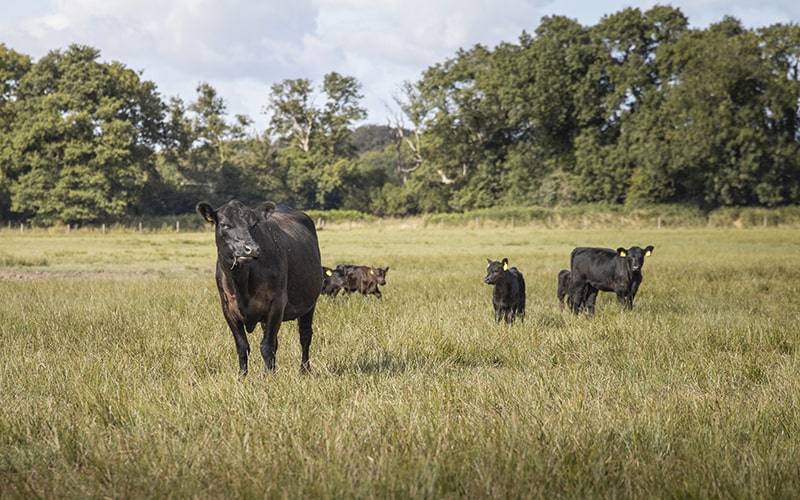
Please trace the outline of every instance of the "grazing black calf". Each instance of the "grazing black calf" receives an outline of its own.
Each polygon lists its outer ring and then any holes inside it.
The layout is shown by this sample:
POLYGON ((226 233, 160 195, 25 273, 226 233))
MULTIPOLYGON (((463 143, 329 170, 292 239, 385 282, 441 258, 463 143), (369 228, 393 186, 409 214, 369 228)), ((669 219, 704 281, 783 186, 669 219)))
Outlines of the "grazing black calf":
MULTIPOLYGON (((558 275, 558 283, 557 296, 560 306, 560 308, 563 312, 564 306, 564 300, 566 297, 566 304, 570 311, 573 309, 572 286, 572 282, 571 271, 562 268, 558 275)), ((586 287, 581 297, 581 301, 580 308, 585 307, 585 304, 587 292, 592 287, 586 287)))
POLYGON ((655 247, 649 246, 643 249, 635 245, 629 249, 619 248, 615 251, 607 248, 600 248, 578 247, 571 252, 572 306, 574 314, 579 314, 581 306, 585 303, 589 315, 594 315, 594 305, 598 291, 608 291, 616 293, 619 302, 628 309, 632 309, 634 299, 642 280, 641 270, 644 263, 644 258, 651 255, 655 247))
POLYGON ((564 310, 564 300, 566 296, 566 302, 571 311, 572 308, 572 301, 570 289, 571 281, 571 275, 570 271, 566 269, 562 269, 558 274, 557 296, 561 310, 564 310))
POLYGON ((488 259, 487 275, 484 279, 485 284, 493 285, 493 304, 495 312, 495 320, 499 322, 504 319, 506 323, 512 323, 517 316, 522 320, 524 319, 526 298, 524 277, 516 267, 509 267, 508 258, 503 258, 501 262, 488 259))
POLYGON ((343 271, 340 269, 332 269, 322 265, 323 279, 322 294, 333 298, 345 287, 345 279, 343 271))

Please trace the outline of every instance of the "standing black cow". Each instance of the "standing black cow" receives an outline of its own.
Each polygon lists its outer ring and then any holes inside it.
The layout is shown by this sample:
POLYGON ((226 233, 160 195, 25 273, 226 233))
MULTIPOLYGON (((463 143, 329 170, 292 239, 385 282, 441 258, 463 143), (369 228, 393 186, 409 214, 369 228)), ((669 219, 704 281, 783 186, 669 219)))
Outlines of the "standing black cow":
POLYGON ((615 292, 620 303, 628 309, 632 308, 634 299, 642 280, 641 270, 646 256, 650 256, 655 247, 649 246, 643 249, 636 245, 628 249, 619 248, 615 251, 607 248, 600 248, 578 247, 571 252, 572 306, 574 314, 579 314, 581 306, 585 303, 589 315, 594 315, 594 305, 598 291, 606 291, 615 292))
POLYGON ((495 312, 495 320, 499 322, 504 319, 506 323, 512 323, 517 316, 522 320, 524 319, 526 298, 524 277, 516 267, 509 267, 508 258, 503 258, 501 262, 488 259, 487 274, 483 281, 487 284, 493 285, 493 304, 495 312))
POLYGON ((264 334, 260 347, 265 366, 264 371, 274 370, 278 342, 277 335, 282 321, 297 320, 302 351, 301 367, 305 371, 309 369, 309 348, 313 334, 312 323, 317 300, 322 286, 321 260, 317 236, 313 222, 305 213, 267 201, 253 210, 235 199, 215 210, 207 203, 199 203, 195 209, 203 218, 214 224, 217 250, 216 280, 224 316, 233 334, 239 359, 240 376, 247 375, 249 346, 245 331, 250 334, 259 322, 264 334))

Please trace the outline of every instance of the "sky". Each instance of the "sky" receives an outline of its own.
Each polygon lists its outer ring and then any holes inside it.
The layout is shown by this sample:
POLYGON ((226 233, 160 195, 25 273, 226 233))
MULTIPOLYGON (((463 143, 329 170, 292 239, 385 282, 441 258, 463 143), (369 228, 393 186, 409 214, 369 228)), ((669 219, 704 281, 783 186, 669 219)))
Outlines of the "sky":
POLYGON ((731 15, 748 28, 800 22, 800 1, 794 0, 681 0, 672 2, 599 0, 226 0, 0 0, 0 44, 38 60, 52 50, 65 51, 73 42, 99 49, 101 62, 117 61, 155 83, 164 100, 178 96, 186 103, 196 101, 198 83, 209 83, 224 101, 230 118, 241 113, 254 120, 253 132, 260 133, 266 128, 268 117, 264 113, 272 85, 288 79, 308 78, 319 89, 326 74, 333 72, 356 79, 361 85, 362 103, 369 113, 365 123, 385 125, 397 114, 396 98, 404 81, 417 82, 428 67, 454 57, 459 49, 468 49, 477 44, 492 48, 503 42, 516 43, 523 32, 533 33, 544 16, 565 16, 587 27, 597 24, 604 16, 632 7, 645 11, 658 4, 680 8, 693 28, 704 28, 731 15))

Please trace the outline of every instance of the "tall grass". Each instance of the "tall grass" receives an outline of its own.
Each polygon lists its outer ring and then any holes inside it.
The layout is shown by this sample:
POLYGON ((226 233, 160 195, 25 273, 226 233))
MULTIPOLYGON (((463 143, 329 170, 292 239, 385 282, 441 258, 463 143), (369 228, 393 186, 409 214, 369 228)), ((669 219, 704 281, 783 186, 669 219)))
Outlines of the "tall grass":
POLYGON ((323 264, 361 263, 390 268, 383 298, 355 296, 319 300, 311 353, 313 374, 302 376, 296 325, 283 324, 275 374, 260 376, 259 333, 251 334, 251 376, 238 382, 234 344, 222 317, 213 280, 213 234, 5 234, 0 245, 0 331, 0 497, 32 497, 370 497, 762 497, 795 498, 800 494, 800 372, 797 299, 800 280, 800 235, 790 229, 617 231, 548 230, 525 227, 457 229, 382 224, 320 231, 323 264), (626 246, 654 244, 634 311, 621 311, 610 294, 601 294, 595 318, 575 317, 559 310, 555 297, 557 271, 568 266, 569 251, 576 245, 626 246), (525 274, 528 292, 527 320, 511 327, 494 323, 490 287, 482 283, 486 259, 506 257, 525 274))

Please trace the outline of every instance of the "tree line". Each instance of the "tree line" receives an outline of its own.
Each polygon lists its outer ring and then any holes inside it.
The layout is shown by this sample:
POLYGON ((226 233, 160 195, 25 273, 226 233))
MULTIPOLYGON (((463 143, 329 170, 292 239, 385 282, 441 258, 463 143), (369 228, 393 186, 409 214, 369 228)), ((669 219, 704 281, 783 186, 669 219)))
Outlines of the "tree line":
POLYGON ((704 29, 692 29, 679 8, 657 6, 645 11, 630 8, 605 16, 593 27, 560 16, 544 17, 534 33, 522 32, 517 41, 490 48, 478 44, 426 69, 417 82, 404 82, 389 123, 365 125, 360 82, 332 71, 318 84, 306 78, 289 79, 273 84, 265 96, 268 127, 254 132, 251 117, 229 114, 224 100, 210 84, 199 82, 195 101, 163 97, 155 84, 120 62, 101 62, 99 49, 80 45, 52 51, 37 61, 0 43, 0 219, 46 224, 83 224, 122 221, 129 217, 188 213, 200 199, 218 205, 234 197, 248 203, 267 199, 305 209, 344 209, 385 216, 454 212, 504 206, 556 207, 599 202, 631 207, 660 203, 686 204, 705 210, 729 206, 786 206, 800 202, 800 26, 779 24, 750 30, 730 16, 704 29))

